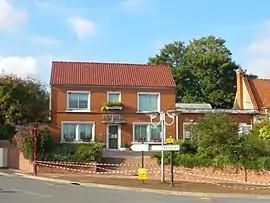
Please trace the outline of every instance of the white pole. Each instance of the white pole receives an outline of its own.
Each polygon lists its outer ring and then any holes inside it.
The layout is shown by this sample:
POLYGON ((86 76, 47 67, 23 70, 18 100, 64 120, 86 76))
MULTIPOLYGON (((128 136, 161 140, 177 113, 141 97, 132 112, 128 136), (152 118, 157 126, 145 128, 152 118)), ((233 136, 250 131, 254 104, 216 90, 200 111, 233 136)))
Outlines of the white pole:
MULTIPOLYGON (((165 134, 164 131, 165 127, 164 129, 165 121, 165 114, 162 110, 160 115, 161 123, 161 132, 162 138, 161 136, 162 143, 160 144, 164 145, 165 143, 165 136, 164 138, 165 134)), ((164 183, 165 183, 165 176, 164 161, 164 152, 162 149, 161 154, 161 182, 164 183)))
POLYGON ((176 140, 179 140, 179 119, 177 114, 176 119, 176 129, 175 127, 176 133, 176 140))

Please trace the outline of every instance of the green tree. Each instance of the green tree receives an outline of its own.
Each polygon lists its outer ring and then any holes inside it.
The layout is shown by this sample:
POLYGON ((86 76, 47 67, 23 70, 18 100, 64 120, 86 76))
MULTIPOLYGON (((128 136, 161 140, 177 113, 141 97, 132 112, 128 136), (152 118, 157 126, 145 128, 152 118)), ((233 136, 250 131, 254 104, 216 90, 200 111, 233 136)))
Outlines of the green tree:
POLYGON ((197 146, 198 150, 198 155, 204 158, 213 159, 218 156, 223 154, 223 149, 230 145, 238 135, 238 125, 232 118, 225 114, 214 113, 210 113, 199 119, 197 123, 191 127, 192 134, 192 138, 194 142, 195 146, 197 146))
POLYGON ((14 126, 7 124, 0 124, 0 140, 10 140, 8 141, 12 142, 12 138, 13 138, 16 132, 16 130, 14 126))
POLYGON ((6 123, 23 124, 36 121, 41 122, 47 119, 49 114, 49 93, 47 92, 45 87, 42 83, 31 78, 23 79, 13 75, 0 75, 0 109, 1 113, 0 118, 0 123, 6 123))
POLYGON ((172 69, 173 74, 177 85, 177 101, 192 103, 210 103, 215 108, 232 108, 236 91, 235 85, 236 83, 235 71, 238 67, 232 59, 231 57, 231 53, 225 45, 225 40, 211 36, 191 40, 186 46, 183 42, 176 41, 165 45, 155 57, 150 57, 148 61, 149 64, 164 65, 169 65, 172 69))

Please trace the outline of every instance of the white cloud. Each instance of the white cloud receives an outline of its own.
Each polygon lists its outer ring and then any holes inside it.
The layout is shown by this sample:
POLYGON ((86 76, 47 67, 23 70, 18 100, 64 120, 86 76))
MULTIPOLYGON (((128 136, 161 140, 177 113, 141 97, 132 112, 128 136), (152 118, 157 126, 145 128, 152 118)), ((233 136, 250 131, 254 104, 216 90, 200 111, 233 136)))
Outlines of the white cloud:
POLYGON ((254 38, 253 42, 251 42, 247 48, 246 53, 244 66, 250 73, 257 74, 259 77, 264 78, 270 78, 270 21, 265 21, 255 29, 254 30, 254 38))
POLYGON ((88 36, 95 34, 97 30, 97 27, 95 23, 89 20, 79 17, 73 17, 68 19, 68 23, 70 27, 75 33, 79 39, 81 39, 88 36))
POLYGON ((140 11, 148 12, 150 8, 151 9, 155 8, 154 7, 154 4, 150 2, 152 0, 122 0, 120 3, 120 8, 125 11, 129 11, 127 12, 133 11, 138 12, 138 11, 142 12, 140 11))
POLYGON ((51 67, 53 59, 54 60, 64 61, 71 60, 67 57, 56 57, 49 55, 43 55, 39 56, 23 56, 25 57, 19 56, 13 56, 1 57, 0 55, 0 73, 9 73, 14 74, 20 77, 25 78, 30 76, 38 79, 48 84, 50 79, 51 67))
POLYGON ((8 0, 0 0, 0 30, 17 31, 20 26, 27 21, 27 11, 23 9, 17 9, 11 6, 11 5, 8 0))
POLYGON ((43 37, 34 36, 36 37, 31 37, 31 39, 39 43, 47 45, 55 45, 59 44, 59 41, 55 39, 43 37))
POLYGON ((266 38, 264 38, 259 40, 259 41, 254 42, 248 47, 250 48, 248 48, 250 52, 259 53, 263 53, 270 54, 270 37, 266 38))
POLYGON ((9 56, 11 57, 6 57, 0 58, 0 68, 1 72, 10 73, 15 74, 21 77, 33 76, 37 76, 38 74, 38 62, 36 58, 32 57, 25 57, 9 56))
POLYGON ((137 6, 144 3, 145 0, 123 0, 122 2, 121 0, 121 5, 124 7, 132 7, 137 6))

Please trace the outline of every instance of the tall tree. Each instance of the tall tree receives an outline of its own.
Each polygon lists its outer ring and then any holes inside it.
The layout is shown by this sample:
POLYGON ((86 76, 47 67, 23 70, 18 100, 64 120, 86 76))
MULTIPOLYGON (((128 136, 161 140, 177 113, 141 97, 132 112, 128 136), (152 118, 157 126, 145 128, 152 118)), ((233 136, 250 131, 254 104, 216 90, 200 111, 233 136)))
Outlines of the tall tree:
POLYGON ((165 45, 156 56, 150 57, 148 62, 149 64, 164 65, 169 65, 172 69, 173 74, 177 85, 177 102, 200 103, 210 103, 215 108, 232 108, 236 90, 235 86, 236 82, 235 71, 238 67, 232 59, 231 57, 231 53, 225 45, 225 40, 211 36, 193 40, 185 46, 183 42, 176 41, 172 43, 165 45))
POLYGON ((14 75, 1 75, 0 78, 0 123, 4 123, 25 124, 31 122, 41 122, 48 119, 49 112, 49 93, 47 92, 45 87, 42 83, 31 78, 23 79, 18 77, 14 75))

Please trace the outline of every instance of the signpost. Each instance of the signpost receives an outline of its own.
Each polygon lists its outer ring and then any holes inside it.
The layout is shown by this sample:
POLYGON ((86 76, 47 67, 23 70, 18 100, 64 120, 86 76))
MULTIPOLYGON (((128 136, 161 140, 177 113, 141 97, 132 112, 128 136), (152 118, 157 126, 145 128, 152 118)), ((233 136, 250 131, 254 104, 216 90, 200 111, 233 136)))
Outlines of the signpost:
POLYGON ((130 148, 131 150, 136 152, 149 151, 149 149, 150 145, 148 144, 132 144, 130 148))
MULTIPOLYGON (((171 145, 173 144, 167 145, 153 145, 147 144, 141 143, 143 144, 134 144, 131 146, 131 150, 133 151, 142 152, 142 164, 141 168, 138 169, 138 175, 139 179, 143 182, 146 178, 146 169, 144 168, 143 153, 143 152, 148 151, 170 151, 170 172, 171 184, 172 188, 174 185, 174 181, 173 164, 173 152, 175 151, 179 151, 180 149, 180 145, 171 145)), ((167 140, 166 142, 168 143, 167 140)), ((171 137, 170 139, 172 139, 171 137)))
POLYGON ((178 145, 151 145, 150 147, 150 151, 178 151, 180 150, 180 146, 178 145))

